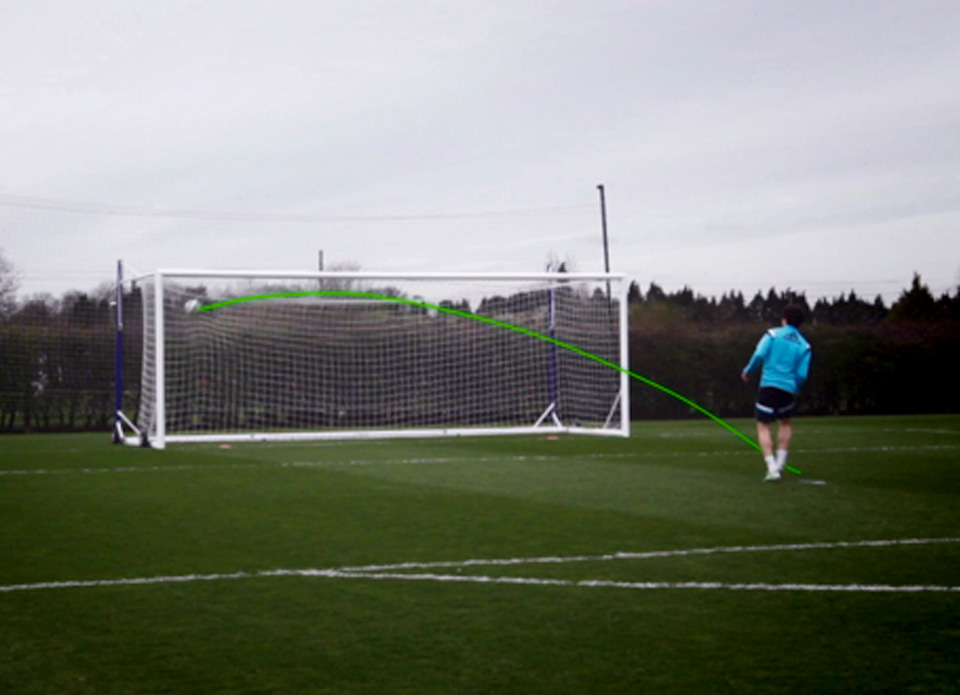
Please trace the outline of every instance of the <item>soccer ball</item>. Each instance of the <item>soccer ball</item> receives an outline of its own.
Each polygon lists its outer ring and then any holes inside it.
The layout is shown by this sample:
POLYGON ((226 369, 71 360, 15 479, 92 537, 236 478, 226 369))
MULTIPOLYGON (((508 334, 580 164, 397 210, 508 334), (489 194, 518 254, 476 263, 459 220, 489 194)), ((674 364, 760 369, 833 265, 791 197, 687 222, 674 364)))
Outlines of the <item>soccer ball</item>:
POLYGON ((195 298, 189 300, 184 303, 184 311, 188 313, 193 313, 198 311, 202 305, 201 301, 195 298))

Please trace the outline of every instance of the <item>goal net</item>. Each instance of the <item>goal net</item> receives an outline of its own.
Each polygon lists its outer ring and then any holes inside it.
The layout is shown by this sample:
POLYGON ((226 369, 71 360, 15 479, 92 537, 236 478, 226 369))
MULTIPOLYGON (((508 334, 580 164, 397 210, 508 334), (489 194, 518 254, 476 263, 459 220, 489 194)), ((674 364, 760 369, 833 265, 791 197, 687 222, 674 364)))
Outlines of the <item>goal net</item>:
POLYGON ((348 273, 285 273, 202 271, 159 271, 135 280, 133 296, 142 302, 143 342, 137 416, 123 419, 131 433, 123 439, 160 448, 175 442, 465 435, 562 432, 629 436, 626 298, 623 276, 563 273, 439 275, 348 273))

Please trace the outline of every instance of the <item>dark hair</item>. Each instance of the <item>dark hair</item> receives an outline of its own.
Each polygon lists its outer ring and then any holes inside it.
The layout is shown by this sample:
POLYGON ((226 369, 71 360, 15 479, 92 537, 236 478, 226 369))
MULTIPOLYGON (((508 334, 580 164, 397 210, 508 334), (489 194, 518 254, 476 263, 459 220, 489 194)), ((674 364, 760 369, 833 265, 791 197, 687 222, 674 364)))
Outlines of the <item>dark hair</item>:
POLYGON ((783 309, 781 317, 790 325, 797 328, 801 326, 805 318, 803 309, 799 306, 795 304, 789 304, 783 309))

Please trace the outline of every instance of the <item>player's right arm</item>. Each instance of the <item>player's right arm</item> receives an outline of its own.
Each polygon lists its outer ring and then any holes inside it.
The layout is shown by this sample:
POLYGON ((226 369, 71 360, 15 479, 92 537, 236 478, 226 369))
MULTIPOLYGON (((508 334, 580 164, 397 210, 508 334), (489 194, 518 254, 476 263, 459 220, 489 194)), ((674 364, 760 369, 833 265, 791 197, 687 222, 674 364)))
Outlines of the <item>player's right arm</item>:
POLYGON ((808 344, 799 361, 796 373, 797 386, 798 390, 805 384, 809 376, 810 365, 811 363, 812 351, 808 344))

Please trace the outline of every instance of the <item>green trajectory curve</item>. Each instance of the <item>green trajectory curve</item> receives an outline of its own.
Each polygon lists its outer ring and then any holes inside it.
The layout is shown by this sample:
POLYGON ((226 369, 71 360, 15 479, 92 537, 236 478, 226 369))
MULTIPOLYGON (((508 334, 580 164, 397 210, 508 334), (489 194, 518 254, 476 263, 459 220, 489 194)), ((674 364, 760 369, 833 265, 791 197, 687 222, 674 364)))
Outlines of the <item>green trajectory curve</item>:
MULTIPOLYGON (((311 296, 327 296, 379 300, 418 307, 433 311, 445 313, 485 323, 524 334, 547 342, 590 359, 612 369, 619 371, 686 404, 736 435, 754 449, 761 450, 760 445, 727 422, 698 403, 655 381, 610 361, 552 337, 515 325, 451 308, 434 305, 421 301, 372 293, 341 290, 272 293, 235 298, 198 307, 197 311, 203 312, 248 302, 281 298, 299 298, 311 296)), ((788 465, 786 469, 800 476, 800 471, 788 465)))

